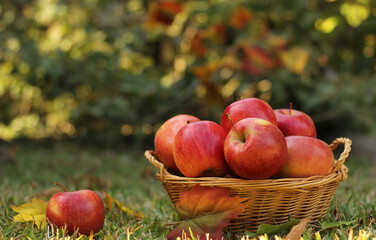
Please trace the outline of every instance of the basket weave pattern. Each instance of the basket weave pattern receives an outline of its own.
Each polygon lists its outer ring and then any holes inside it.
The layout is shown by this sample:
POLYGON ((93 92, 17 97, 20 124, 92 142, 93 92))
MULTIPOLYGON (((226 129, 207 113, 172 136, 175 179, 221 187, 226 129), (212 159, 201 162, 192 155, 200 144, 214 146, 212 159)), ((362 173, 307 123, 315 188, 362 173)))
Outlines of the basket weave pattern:
POLYGON ((169 173, 159 160, 155 152, 149 150, 145 152, 145 156, 159 171, 155 177, 161 181, 172 203, 176 205, 180 193, 189 189, 198 183, 202 186, 223 187, 230 188, 232 195, 238 195, 248 201, 249 203, 244 212, 240 214, 238 218, 232 221, 229 228, 234 232, 246 230, 251 231, 256 231, 260 223, 277 224, 287 222, 290 218, 295 219, 299 219, 310 218, 312 223, 320 219, 326 214, 338 185, 347 178, 348 169, 344 164, 351 150, 351 140, 347 138, 336 138, 330 145, 331 150, 335 150, 339 144, 344 144, 344 149, 340 156, 336 161, 332 173, 326 176, 315 176, 307 178, 289 178, 257 180, 250 180, 235 178, 211 177, 192 178, 177 176, 169 173))

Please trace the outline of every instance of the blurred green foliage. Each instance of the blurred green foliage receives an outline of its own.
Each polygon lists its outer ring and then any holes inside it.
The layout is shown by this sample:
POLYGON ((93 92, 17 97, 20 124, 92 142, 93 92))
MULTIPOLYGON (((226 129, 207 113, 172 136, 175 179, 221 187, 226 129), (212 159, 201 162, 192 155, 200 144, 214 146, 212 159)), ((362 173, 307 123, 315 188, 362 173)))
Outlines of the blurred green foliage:
POLYGON ((70 0, 1 0, 0 8, 0 139, 9 140, 21 138, 44 139, 78 138, 87 141, 110 145, 120 143, 134 144, 141 146, 152 142, 153 135, 163 121, 179 113, 193 114, 203 119, 210 119, 218 122, 226 105, 237 99, 247 97, 258 97, 267 101, 275 108, 286 108, 292 101, 295 107, 308 113, 323 130, 376 132, 376 62, 375 58, 376 38, 376 2, 369 0, 338 0, 248 1, 198 0, 184 1, 130 0, 126 1, 70 0))

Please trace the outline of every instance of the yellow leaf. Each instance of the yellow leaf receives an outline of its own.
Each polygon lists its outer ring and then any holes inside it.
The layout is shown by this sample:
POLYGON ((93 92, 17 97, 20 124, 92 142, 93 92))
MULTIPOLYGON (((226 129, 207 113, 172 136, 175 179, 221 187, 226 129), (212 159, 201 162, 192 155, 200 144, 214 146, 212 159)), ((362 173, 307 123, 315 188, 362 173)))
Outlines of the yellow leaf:
POLYGON ((112 212, 112 207, 114 203, 116 207, 122 211, 127 213, 135 217, 139 218, 143 218, 144 216, 145 215, 141 212, 138 213, 127 207, 123 206, 120 202, 115 199, 110 195, 105 192, 103 192, 105 195, 105 203, 110 212, 111 210, 112 212))
POLYGON ((105 202, 106 206, 109 210, 110 212, 112 211, 112 207, 115 200, 114 198, 105 192, 104 191, 105 197, 105 202))
POLYGON ((14 222, 19 222, 34 221, 34 222, 38 229, 42 229, 45 227, 46 223, 46 214, 47 202, 37 199, 33 198, 31 203, 26 203, 19 206, 10 206, 12 210, 19 213, 14 218, 14 222))
POLYGON ((308 62, 309 56, 309 51, 303 48, 299 47, 293 47, 289 49, 284 51, 280 51, 280 57, 283 63, 287 69, 295 73, 299 74, 303 72, 308 62))
POLYGON ((335 17, 329 17, 325 19, 318 18, 315 22, 315 28, 320 31, 324 33, 330 33, 337 27, 338 23, 338 19, 335 17))
POLYGON ((348 23, 353 27, 357 27, 364 21, 368 18, 371 12, 371 7, 367 4, 363 4, 350 2, 346 2, 342 4, 341 3, 340 10, 341 14, 345 17, 348 23))

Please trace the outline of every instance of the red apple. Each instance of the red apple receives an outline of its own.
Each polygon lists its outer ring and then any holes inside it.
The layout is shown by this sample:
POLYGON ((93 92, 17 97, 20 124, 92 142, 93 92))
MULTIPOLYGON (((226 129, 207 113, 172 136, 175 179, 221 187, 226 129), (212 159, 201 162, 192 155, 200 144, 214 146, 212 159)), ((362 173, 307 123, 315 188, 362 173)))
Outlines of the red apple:
POLYGON ((245 118, 236 123, 229 133, 225 140, 224 147, 224 152, 226 160, 231 170, 237 175, 242 178, 249 179, 264 179, 269 178, 277 174, 282 169, 286 162, 287 156, 287 147, 283 133, 279 130, 277 126, 268 121, 258 118, 245 118))
POLYGON ((288 149, 288 156, 287 161, 284 167, 278 175, 279 177, 292 178, 303 178, 312 176, 317 175, 327 175, 332 172, 334 164, 334 157, 333 153, 328 144, 323 141, 316 138, 309 137, 305 136, 286 136, 286 141, 288 149))
POLYGON ((275 114, 273 110, 269 104, 264 101, 257 98, 247 98, 234 102, 227 107, 224 112, 221 119, 221 124, 226 130, 228 132, 231 130, 232 126, 230 122, 226 116, 227 112, 231 117, 234 124, 235 124, 239 121, 245 118, 260 118, 269 121, 277 126, 277 122, 275 114))
POLYGON ((277 120, 278 126, 285 136, 289 136, 293 135, 313 137, 316 138, 316 128, 314 123, 310 116, 301 111, 295 110, 291 109, 278 109, 274 110, 277 120))
POLYGON ((200 120, 196 117, 191 115, 181 114, 173 117, 169 119, 165 122, 163 124, 158 130, 155 136, 154 141, 155 150, 159 160, 163 163, 165 167, 171 170, 176 171, 178 170, 174 160, 173 153, 173 143, 176 135, 179 130, 184 126, 188 124, 187 122, 196 122, 200 120))
POLYGON ((182 174, 187 177, 216 176, 224 176, 228 171, 228 167, 225 160, 223 150, 223 145, 227 134, 224 128, 215 122, 209 121, 200 121, 191 123, 180 129, 176 135, 173 147, 173 153, 176 165, 182 174))
POLYGON ((96 192, 89 190, 78 190, 80 191, 64 192, 60 192, 53 195, 50 199, 47 205, 46 216, 50 222, 60 228, 64 228, 66 226, 67 234, 73 234, 78 228, 78 233, 88 235, 92 232, 95 233, 101 230, 104 224, 105 218, 105 210, 103 202, 96 192))

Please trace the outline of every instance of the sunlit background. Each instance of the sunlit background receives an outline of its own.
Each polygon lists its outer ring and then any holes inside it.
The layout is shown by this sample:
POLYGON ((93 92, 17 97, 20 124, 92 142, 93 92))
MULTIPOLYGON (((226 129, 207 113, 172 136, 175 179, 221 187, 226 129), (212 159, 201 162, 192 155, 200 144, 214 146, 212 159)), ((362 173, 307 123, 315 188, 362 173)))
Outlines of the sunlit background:
POLYGON ((132 146, 142 147, 151 143, 154 134, 163 121, 179 113, 187 113, 218 122, 225 106, 239 98, 258 97, 268 102, 275 108, 287 108, 291 101, 296 109, 309 113, 318 125, 319 135, 349 132, 376 133, 376 2, 369 0, 328 1, 310 0, 278 1, 228 1, 222 0, 202 1, 188 0, 174 1, 140 0, 116 1, 2 0, 0 4, 0 139, 11 141, 26 139, 46 140, 55 139, 73 139, 109 145, 126 143, 132 146))

